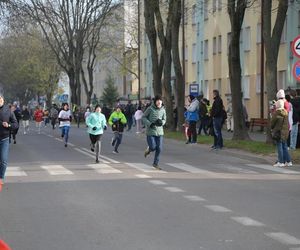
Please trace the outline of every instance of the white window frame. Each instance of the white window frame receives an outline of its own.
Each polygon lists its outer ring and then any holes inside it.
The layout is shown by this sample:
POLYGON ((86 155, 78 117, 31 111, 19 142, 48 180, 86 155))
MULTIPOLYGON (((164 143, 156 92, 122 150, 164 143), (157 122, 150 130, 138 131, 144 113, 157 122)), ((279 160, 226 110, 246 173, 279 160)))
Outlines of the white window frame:
POLYGON ((222 35, 219 35, 218 38, 218 52, 219 54, 222 53, 222 35))
POLYGON ((209 52, 208 54, 209 50, 209 40, 205 40, 204 43, 204 60, 209 60, 209 52))
POLYGON ((207 20, 208 18, 208 0, 204 0, 204 7, 203 5, 204 13, 204 20, 207 20))
POLYGON ((249 26, 245 28, 244 33, 244 51, 247 52, 251 50, 251 30, 250 26, 249 26))
POLYGON ((197 12, 196 5, 193 5, 192 10, 192 25, 196 25, 197 22, 196 15, 197 12))
POLYGON ((197 61, 197 48, 196 43, 193 43, 192 46, 192 62, 194 65, 197 61))
POLYGON ((243 99, 250 99, 250 76, 246 75, 242 78, 242 85, 243 99))
POLYGON ((256 93, 259 94, 261 93, 261 74, 257 74, 256 77, 256 93))

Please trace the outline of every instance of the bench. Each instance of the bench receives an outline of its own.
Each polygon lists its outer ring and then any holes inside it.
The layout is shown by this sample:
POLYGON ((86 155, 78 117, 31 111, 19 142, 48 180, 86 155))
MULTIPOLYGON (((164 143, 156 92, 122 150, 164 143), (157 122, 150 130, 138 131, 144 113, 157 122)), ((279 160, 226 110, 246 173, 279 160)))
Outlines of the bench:
POLYGON ((251 118, 250 121, 251 132, 253 132, 253 127, 256 126, 262 127, 264 128, 268 126, 268 119, 256 118, 251 118))

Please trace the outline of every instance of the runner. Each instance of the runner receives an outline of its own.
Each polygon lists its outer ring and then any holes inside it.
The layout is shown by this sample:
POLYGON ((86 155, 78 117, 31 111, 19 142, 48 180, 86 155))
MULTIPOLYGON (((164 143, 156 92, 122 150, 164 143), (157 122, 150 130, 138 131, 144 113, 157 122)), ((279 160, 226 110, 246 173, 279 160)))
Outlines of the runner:
POLYGON ((34 113, 34 117, 36 124, 37 129, 38 127, 38 134, 40 134, 41 126, 43 119, 43 113, 42 109, 38 106, 37 106, 35 111, 34 113))
POLYGON ((62 105, 63 109, 59 112, 58 118, 59 122, 59 127, 61 128, 62 132, 61 137, 64 138, 64 144, 66 148, 67 146, 69 135, 69 131, 71 123, 71 118, 72 120, 71 114, 68 103, 63 103, 62 105))
POLYGON ((123 131, 124 131, 124 127, 127 122, 125 115, 122 112, 120 106, 117 106, 115 110, 111 115, 109 119, 109 123, 112 128, 114 135, 112 139, 112 143, 111 143, 114 148, 113 154, 114 153, 115 154, 119 153, 118 150, 118 148, 122 141, 123 131))
POLYGON ((162 100, 161 96, 156 95, 154 99, 152 104, 145 112, 143 118, 143 123, 146 125, 147 129, 146 133, 147 135, 147 140, 148 146, 144 153, 144 156, 147 157, 151 152, 155 151, 155 154, 153 163, 153 167, 159 169, 161 169, 158 164, 159 163, 159 159, 162 148, 164 131, 163 128, 166 122, 166 113, 165 109, 162 104, 162 100))
POLYGON ((22 122, 24 130, 24 134, 28 133, 29 131, 29 126, 30 114, 28 110, 27 106, 23 106, 23 109, 21 113, 22 122))

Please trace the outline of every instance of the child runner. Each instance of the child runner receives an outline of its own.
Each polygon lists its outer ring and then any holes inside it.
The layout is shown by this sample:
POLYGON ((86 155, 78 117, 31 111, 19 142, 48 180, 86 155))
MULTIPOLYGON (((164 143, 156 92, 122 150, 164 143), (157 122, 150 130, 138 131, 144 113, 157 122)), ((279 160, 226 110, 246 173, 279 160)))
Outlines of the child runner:
POLYGON ((111 115, 109 119, 109 124, 111 125, 114 135, 112 139, 112 145, 114 148, 114 149, 113 153, 117 154, 118 152, 118 148, 122 141, 122 134, 124 130, 124 127, 127 122, 125 115, 122 112, 120 106, 117 106, 116 109, 111 115))
POLYGON ((72 120, 71 114, 68 103, 63 103, 62 105, 63 109, 59 112, 58 118, 59 122, 59 127, 61 128, 62 132, 61 137, 64 138, 64 144, 66 148, 67 146, 69 135, 69 131, 71 123, 71 118, 72 120))
POLYGON ((95 112, 90 114, 86 119, 86 123, 88 127, 88 131, 91 143, 91 151, 94 152, 96 148, 96 163, 99 163, 99 156, 101 152, 101 137, 103 134, 104 130, 106 130, 106 120, 105 116, 101 113, 101 109, 100 105, 96 105, 95 110, 95 112))

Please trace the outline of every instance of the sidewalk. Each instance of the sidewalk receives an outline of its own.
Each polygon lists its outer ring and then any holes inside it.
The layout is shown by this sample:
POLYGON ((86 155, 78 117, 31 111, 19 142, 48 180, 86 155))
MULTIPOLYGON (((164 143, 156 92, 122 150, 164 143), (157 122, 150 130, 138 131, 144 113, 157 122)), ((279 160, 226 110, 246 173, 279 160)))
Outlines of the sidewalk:
MULTIPOLYGON (((253 141, 264 142, 266 141, 266 132, 262 132, 256 131, 250 132, 249 130, 249 135, 250 137, 253 141)), ((223 138, 226 139, 232 139, 233 133, 231 132, 227 132, 227 130, 223 129, 222 132, 223 138)))

